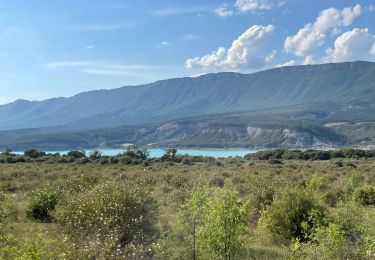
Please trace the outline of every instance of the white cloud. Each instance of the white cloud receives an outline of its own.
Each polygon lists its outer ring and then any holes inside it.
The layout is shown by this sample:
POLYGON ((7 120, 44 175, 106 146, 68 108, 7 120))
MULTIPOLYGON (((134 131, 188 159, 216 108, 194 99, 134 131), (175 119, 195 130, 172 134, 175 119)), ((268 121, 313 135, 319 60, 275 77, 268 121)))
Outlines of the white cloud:
POLYGON ((340 28, 349 26, 353 21, 357 17, 361 14, 362 9, 359 4, 351 8, 345 8, 342 10, 331 8, 321 11, 319 15, 313 24, 309 23, 299 30, 296 34, 292 36, 288 36, 285 41, 284 46, 286 52, 291 53, 297 56, 306 56, 313 55, 317 50, 320 47, 324 44, 326 37, 327 33, 338 33, 340 28))
POLYGON ((311 55, 307 56, 306 56, 302 64, 303 65, 308 65, 315 64, 316 62, 313 56, 311 55))
POLYGON ((49 70, 69 70, 91 75, 110 76, 119 76, 140 77, 144 77, 148 78, 157 75, 168 75, 174 71, 177 73, 178 68, 176 66, 166 65, 125 64, 107 61, 97 60, 85 60, 81 61, 58 61, 47 63, 44 67, 49 70))
POLYGON ((161 47, 165 47, 170 46, 170 43, 166 41, 164 41, 160 43, 159 46, 161 47))
POLYGON ((236 8, 241 12, 245 12, 243 13, 249 12, 253 12, 261 10, 269 10, 273 8, 274 6, 275 5, 267 0, 237 0, 235 4, 236 8))
POLYGON ((276 65, 275 67, 280 67, 289 66, 293 66, 298 65, 298 62, 295 60, 291 60, 285 63, 276 65))
POLYGON ((334 49, 330 48, 326 50, 327 55, 324 59, 325 62, 339 62, 361 60, 374 60, 375 56, 375 36, 369 33, 367 28, 363 29, 356 28, 351 31, 345 32, 335 40, 334 45, 334 49))
POLYGON ((195 78, 203 76, 209 74, 206 72, 202 72, 204 73, 195 74, 190 76, 191 78, 195 78))
POLYGON ((217 67, 221 66, 226 54, 226 50, 224 47, 220 47, 217 51, 214 51, 210 54, 206 55, 202 57, 198 57, 187 59, 186 63, 185 64, 186 68, 192 68, 196 66, 201 67, 217 67))
POLYGON ((229 49, 222 47, 220 47, 216 50, 204 56, 187 59, 185 64, 186 68, 200 67, 205 69, 214 70, 235 70, 253 68, 260 68, 271 61, 276 53, 276 50, 268 50, 265 48, 266 44, 275 28, 273 25, 261 26, 263 25, 254 25, 247 30, 234 41, 229 49))
POLYGON ((93 49, 97 47, 93 45, 89 45, 84 48, 89 49, 93 49))
POLYGON ((229 9, 227 4, 224 4, 220 6, 213 11, 217 14, 217 15, 221 17, 225 17, 234 15, 234 11, 230 9, 229 9))
POLYGON ((236 0, 236 1, 233 6, 228 6, 227 4, 223 4, 214 10, 214 11, 218 16, 223 17, 231 16, 246 13, 254 13, 263 11, 270 10, 276 7, 281 7, 285 5, 285 1, 281 0, 236 0))

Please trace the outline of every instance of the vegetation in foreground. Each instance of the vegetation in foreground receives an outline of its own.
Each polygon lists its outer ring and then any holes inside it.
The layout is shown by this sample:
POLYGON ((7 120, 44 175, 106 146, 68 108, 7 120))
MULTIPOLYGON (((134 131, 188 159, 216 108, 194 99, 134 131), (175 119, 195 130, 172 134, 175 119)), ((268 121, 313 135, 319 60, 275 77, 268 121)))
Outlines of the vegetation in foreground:
POLYGON ((9 150, 0 155, 0 255, 0 259, 328 259, 375 259, 375 160, 373 151, 345 150, 331 152, 278 150, 266 151, 240 158, 225 158, 193 157, 176 155, 175 149, 168 149, 162 158, 150 159, 146 150, 129 150, 120 156, 108 157, 95 153, 88 156, 79 151, 73 151, 66 155, 49 155, 30 149, 23 155, 15 155, 9 150))

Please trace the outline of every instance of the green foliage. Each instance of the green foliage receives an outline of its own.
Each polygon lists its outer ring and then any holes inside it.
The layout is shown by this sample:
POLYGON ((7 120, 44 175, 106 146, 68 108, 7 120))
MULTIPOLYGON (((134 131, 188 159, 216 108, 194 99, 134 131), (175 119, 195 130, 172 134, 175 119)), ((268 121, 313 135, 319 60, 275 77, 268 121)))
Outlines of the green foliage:
POLYGON ((12 236, 9 235, 3 239, 0 243, 0 260, 16 259, 19 260, 40 260, 44 258, 42 256, 45 249, 44 245, 37 244, 33 244, 23 241, 12 236))
POLYGON ((38 150, 34 149, 28 149, 24 151, 24 156, 26 156, 34 159, 45 156, 46 155, 45 152, 39 152, 38 150))
POLYGON ((365 187, 361 187, 356 189, 353 194, 355 201, 365 206, 375 206, 375 186, 369 186, 365 187))
POLYGON ((273 159, 268 162, 271 164, 275 164, 275 165, 279 164, 283 164, 284 163, 280 160, 276 159, 273 159))
POLYGON ((0 260, 16 259, 25 260, 37 260, 42 259, 42 252, 44 251, 44 247, 38 243, 30 243, 25 241, 21 238, 17 238, 11 234, 11 230, 9 217, 10 211, 10 198, 0 191, 0 260))
MULTIPOLYGON (((253 154, 248 154, 244 156, 245 159, 270 160, 271 163, 276 160, 327 160, 339 158, 353 158, 357 159, 362 158, 375 158, 375 150, 348 149, 344 148, 343 149, 331 150, 327 151, 310 149, 303 151, 299 150, 279 149, 271 150, 259 151, 253 154)), ((343 167, 339 162, 338 166, 343 167)))
POLYGON ((243 246, 239 237, 246 232, 246 223, 249 213, 249 209, 247 203, 243 204, 237 193, 225 191, 220 191, 215 194, 209 205, 208 213, 204 219, 204 223, 202 227, 199 231, 199 234, 202 238, 203 249, 204 247, 216 257, 214 258, 229 259, 233 259, 241 255, 241 253, 243 246))
MULTIPOLYGON (((94 257, 112 257, 123 255, 128 249, 128 247, 133 245, 136 247, 149 244, 151 239, 157 235, 155 227, 155 223, 157 215, 157 208, 155 200, 141 187, 127 184, 110 182, 99 185, 90 190, 80 193, 73 197, 69 197, 64 203, 59 204, 56 213, 57 222, 62 225, 69 236, 77 243, 81 243, 86 249, 87 256, 94 257)), ((145 254, 149 256, 152 255, 152 251, 145 254)))
POLYGON ((44 189, 35 194, 31 199, 27 209, 26 212, 27 216, 32 219, 38 220, 44 222, 48 222, 52 220, 52 211, 54 210, 61 195, 59 191, 48 189, 44 189))
MULTIPOLYGON (((334 160, 291 161, 281 158, 283 165, 272 165, 267 160, 248 161, 241 158, 214 159, 208 157, 176 155, 173 161, 162 161, 159 157, 142 160, 123 155, 88 159, 89 163, 81 164, 80 160, 67 156, 50 155, 36 159, 26 158, 30 162, 15 164, 2 164, 0 174, 0 190, 6 191, 0 204, 1 226, 0 259, 31 259, 30 254, 36 259, 195 259, 208 259, 222 259, 229 256, 223 248, 235 248, 235 255, 230 255, 231 259, 322 259, 371 259, 375 257, 375 207, 362 205, 359 198, 370 198, 367 187, 373 187, 375 183, 372 158, 362 160, 341 158, 342 167, 337 167, 334 160), (45 205, 55 191, 58 195, 55 210, 46 207, 53 223, 26 220, 25 211, 34 199, 40 198, 39 204, 45 205), (140 164, 122 162, 121 158, 129 158, 140 164), (61 158, 69 159, 73 163, 57 163, 61 158), (186 158, 192 161, 193 165, 186 165, 181 162, 186 158), (230 223, 234 225, 229 231, 224 223, 230 223), (102 165, 98 162, 103 158, 109 163, 102 165), (156 204, 160 212, 155 212, 156 204), (233 238, 228 242, 228 236, 233 238)), ((9 154, 12 158, 27 157, 9 154)))
POLYGON ((93 187, 97 182, 97 178, 93 177, 85 176, 79 176, 77 177, 71 178, 62 183, 49 184, 47 188, 44 188, 35 193, 31 198, 28 206, 26 210, 26 214, 28 218, 44 222, 49 222, 53 220, 53 213, 58 203, 67 198, 71 196, 74 196, 79 193, 87 190, 93 187))
POLYGON ((302 188, 288 188, 276 196, 272 204, 263 212, 261 221, 272 235, 276 236, 280 236, 286 239, 297 239, 301 241, 308 241, 310 235, 317 226, 321 225, 326 212, 325 208, 313 192, 302 188))
POLYGON ((232 259, 241 255, 243 247, 240 236, 246 233, 246 222, 248 218, 249 212, 248 204, 242 203, 237 193, 232 192, 220 189, 210 195, 209 191, 207 187, 195 189, 191 197, 182 207, 178 215, 178 222, 171 233, 162 241, 162 253, 157 257, 172 259, 204 259, 215 258, 232 259))
POLYGON ((202 225, 208 210, 208 204, 210 199, 209 195, 209 191, 207 187, 196 187, 190 197, 182 206, 177 216, 177 222, 172 231, 163 238, 161 248, 157 257, 163 259, 196 259, 204 253, 200 248, 200 237, 198 236, 198 232, 202 225))
POLYGON ((177 152, 177 149, 173 148, 167 148, 166 150, 165 148, 165 152, 164 157, 168 157, 167 158, 169 157, 174 158, 177 152))
POLYGON ((367 235, 365 230, 361 226, 362 219, 360 212, 356 210, 353 206, 344 203, 334 216, 328 219, 328 225, 318 227, 313 234, 313 240, 316 244, 315 252, 318 254, 320 259, 364 259, 371 255, 368 255, 370 248, 374 245, 368 244, 374 242, 375 237, 371 238, 367 235))
POLYGON ((126 157, 129 157, 135 159, 146 160, 149 156, 150 155, 149 151, 145 148, 141 148, 137 146, 129 146, 125 152, 122 154, 126 157))
POLYGON ((5 225, 7 218, 6 210, 7 210, 8 203, 6 195, 2 192, 0 190, 0 237, 3 236, 5 231, 4 232, 5 225))
POLYGON ((84 151, 80 151, 76 150, 74 151, 70 151, 67 153, 67 157, 68 156, 78 159, 86 157, 85 153, 84 151))

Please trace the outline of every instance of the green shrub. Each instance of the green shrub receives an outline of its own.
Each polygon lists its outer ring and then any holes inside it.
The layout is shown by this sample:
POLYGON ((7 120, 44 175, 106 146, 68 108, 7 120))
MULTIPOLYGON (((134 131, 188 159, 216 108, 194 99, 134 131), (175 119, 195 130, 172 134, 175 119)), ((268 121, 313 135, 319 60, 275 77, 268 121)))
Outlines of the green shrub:
POLYGON ((334 215, 327 219, 328 225, 318 227, 313 234, 313 240, 311 246, 313 250, 311 250, 317 259, 373 259, 369 256, 375 257, 373 250, 371 254, 371 247, 374 248, 374 237, 366 233, 367 231, 362 227, 363 217, 361 213, 352 205, 344 204, 339 207, 334 215))
POLYGON ((24 151, 24 156, 25 156, 35 159, 46 155, 46 153, 44 152, 39 152, 38 150, 34 149, 28 149, 24 151))
POLYGON ((44 222, 48 222, 52 220, 52 212, 55 208, 60 196, 59 192, 51 190, 45 189, 46 190, 42 190, 37 193, 32 197, 30 202, 26 211, 27 217, 33 219, 38 220, 44 222))
POLYGON ((188 165, 192 165, 193 164, 191 159, 186 158, 185 157, 182 161, 183 164, 188 165))
POLYGON ((5 224, 6 219, 7 215, 6 216, 7 202, 7 198, 4 193, 0 192, 0 238, 3 235, 5 224))
POLYGON ((277 159, 272 159, 268 161, 270 162, 268 163, 276 165, 277 164, 283 164, 283 162, 281 160, 277 159))
POLYGON ((375 206, 375 186, 366 186, 368 187, 363 187, 359 188, 354 191, 353 196, 356 202, 361 204, 365 206, 375 206))
POLYGON ((206 215, 203 221, 203 225, 199 232, 199 237, 201 237, 201 246, 208 255, 207 259, 234 259, 240 256, 243 252, 244 247, 239 237, 245 233, 246 233, 246 224, 249 214, 249 208, 247 203, 242 203, 238 195, 234 192, 220 190, 209 203, 209 207, 206 215))
MULTIPOLYGON (((120 183, 108 182, 97 186, 92 189, 67 198, 65 202, 60 204, 56 211, 56 217, 59 222, 75 244, 82 243, 82 247, 87 248, 88 258, 106 258, 110 256, 122 255, 127 251, 127 247, 132 245, 136 246, 146 245, 150 243, 157 233, 155 226, 157 209, 155 200, 143 189, 137 186, 120 183)), ((146 254, 152 254, 151 251, 146 254)))
POLYGON ((295 238, 304 241, 308 240, 311 233, 315 227, 319 226, 322 222, 326 212, 325 208, 311 191, 300 188, 295 188, 293 189, 288 189, 279 194, 275 198, 273 202, 262 215, 261 219, 261 223, 264 224, 271 234, 275 236, 280 236, 286 239, 291 239, 295 238))
POLYGON ((67 154, 67 156, 72 157, 78 159, 86 157, 85 152, 83 151, 69 151, 67 154))

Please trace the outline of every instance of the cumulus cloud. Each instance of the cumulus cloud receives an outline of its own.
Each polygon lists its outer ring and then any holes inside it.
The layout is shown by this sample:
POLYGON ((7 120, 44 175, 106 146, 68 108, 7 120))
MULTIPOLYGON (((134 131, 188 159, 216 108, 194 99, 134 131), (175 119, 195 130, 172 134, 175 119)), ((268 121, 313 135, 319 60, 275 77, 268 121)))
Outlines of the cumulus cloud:
POLYGON ((241 12, 254 12, 260 10, 269 10, 273 8, 274 6, 274 4, 266 0, 237 0, 235 4, 235 7, 241 12))
POLYGON ((217 14, 217 15, 221 17, 225 17, 234 15, 234 11, 230 9, 229 8, 227 4, 224 4, 220 6, 213 11, 217 14))
POLYGON ((327 55, 324 59, 325 62, 339 62, 359 60, 373 60, 375 57, 375 36, 369 33, 368 28, 362 29, 356 28, 351 31, 345 32, 335 40, 334 44, 334 48, 330 48, 326 50, 327 55))
POLYGON ((303 65, 308 65, 315 64, 316 62, 313 56, 311 55, 307 56, 306 56, 302 64, 303 65))
POLYGON ((186 68, 191 68, 198 67, 211 70, 237 70, 245 68, 261 68, 267 63, 271 62, 276 53, 275 49, 266 51, 265 46, 275 28, 273 25, 261 26, 263 25, 254 25, 247 30, 234 41, 229 49, 220 46, 216 51, 211 52, 211 53, 201 57, 189 58, 185 64, 186 68))
POLYGON ((284 44, 285 52, 292 53, 297 56, 306 56, 313 55, 317 50, 320 47, 324 44, 326 37, 327 33, 335 33, 339 32, 340 28, 346 27, 352 24, 353 20, 361 14, 362 10, 361 6, 358 4, 352 8, 348 7, 341 10, 331 8, 321 11, 319 15, 313 24, 309 23, 299 30, 295 35, 287 37, 284 44))
POLYGON ((223 17, 234 16, 232 15, 247 13, 254 13, 262 11, 270 10, 276 7, 281 7, 285 5, 285 1, 279 0, 236 0, 236 2, 231 6, 224 4, 215 9, 214 11, 218 16, 223 17))
POLYGON ((274 67, 278 67, 276 68, 280 67, 289 66, 293 66, 298 65, 298 62, 295 60, 291 60, 285 63, 279 64, 274 67))

